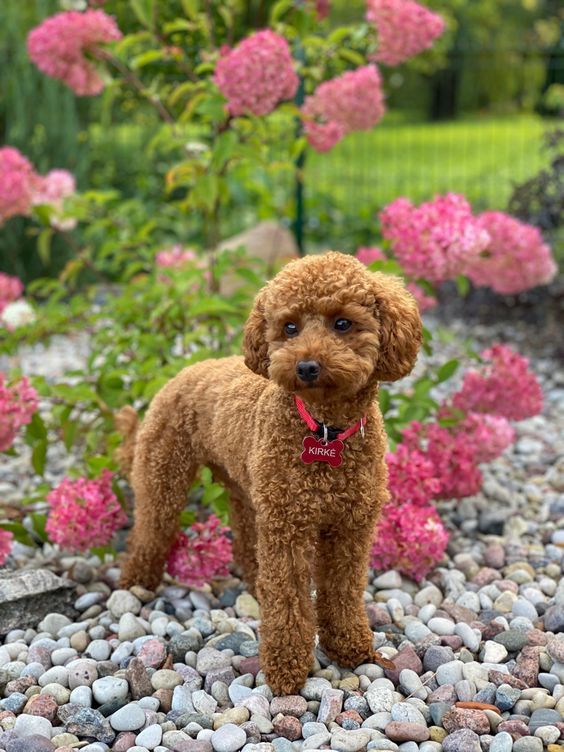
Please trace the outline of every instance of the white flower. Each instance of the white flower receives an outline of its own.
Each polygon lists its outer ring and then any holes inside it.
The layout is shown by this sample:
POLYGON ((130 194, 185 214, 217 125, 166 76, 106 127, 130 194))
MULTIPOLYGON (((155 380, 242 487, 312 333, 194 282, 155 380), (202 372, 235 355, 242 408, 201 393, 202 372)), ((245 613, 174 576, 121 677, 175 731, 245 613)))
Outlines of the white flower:
POLYGON ((12 330, 25 325, 33 323, 36 319, 35 312, 29 303, 24 299, 20 299, 16 301, 8 303, 0 314, 0 323, 8 329, 12 330))

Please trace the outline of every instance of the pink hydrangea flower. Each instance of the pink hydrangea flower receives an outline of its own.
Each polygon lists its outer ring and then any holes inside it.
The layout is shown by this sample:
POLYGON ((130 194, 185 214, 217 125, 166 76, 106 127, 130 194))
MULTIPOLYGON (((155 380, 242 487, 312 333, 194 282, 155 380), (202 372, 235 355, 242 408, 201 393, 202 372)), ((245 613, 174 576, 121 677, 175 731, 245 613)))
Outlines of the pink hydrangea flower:
POLYGON ((421 286, 414 282, 408 282, 407 288, 415 298, 421 313, 436 306, 438 302, 436 298, 426 293, 421 286))
POLYGON ((378 48, 375 59, 388 65, 395 66, 431 47, 435 40, 443 33, 445 26, 444 21, 441 16, 431 11, 413 0, 367 0, 367 20, 375 25, 378 33, 378 48))
POLYGON ((112 473, 105 469, 99 479, 91 480, 82 477, 75 481, 66 478, 46 496, 50 509, 46 526, 46 531, 50 539, 65 549, 75 552, 84 552, 94 547, 104 546, 108 544, 116 531, 127 523, 127 517, 112 489, 112 473))
POLYGON ((7 383, 4 374, 0 372, 0 451, 7 451, 12 445, 17 432, 22 426, 28 424, 38 407, 38 394, 30 384, 28 378, 24 377, 18 382, 10 387, 7 383))
POLYGON ((394 569, 416 581, 422 580, 438 563, 442 559, 448 543, 448 534, 440 518, 432 506, 419 506, 409 502, 399 506, 390 503, 384 507, 377 529, 371 553, 371 567, 380 570, 394 569))
POLYGON ((474 449, 467 441, 464 434, 453 432, 437 423, 422 424, 414 420, 402 433, 402 442, 408 449, 421 451, 434 467, 433 475, 438 479, 440 486, 435 498, 440 499, 456 499, 474 495, 479 492, 482 482, 482 476, 478 467, 474 449))
POLYGON ((375 65, 367 65, 348 72, 320 84, 312 95, 306 98, 302 111, 304 115, 304 131, 311 146, 319 151, 326 151, 345 135, 352 131, 369 130, 379 122, 385 113, 384 97, 380 73, 375 65))
POLYGON ((11 551, 13 540, 13 534, 9 531, 0 528, 0 568, 4 565, 11 551))
POLYGON ((376 247, 359 247, 356 252, 355 257, 364 264, 369 265, 374 262, 379 261, 386 260, 386 257, 384 253, 380 248, 376 247))
POLYGON ((64 199, 76 192, 76 182, 74 176, 66 170, 60 169, 55 169, 48 172, 46 176, 41 177, 33 196, 33 203, 37 205, 42 204, 51 204, 61 206, 64 199))
POLYGON ((398 505, 411 504, 418 506, 425 506, 438 495, 441 486, 440 482, 435 476, 435 466, 421 451, 411 449, 400 443, 395 452, 386 454, 389 476, 388 485, 391 496, 391 502, 398 505))
POLYGON ((178 244, 176 244, 169 248, 159 251, 155 256, 155 262, 157 266, 164 268, 171 268, 180 269, 192 262, 196 262, 198 259, 196 254, 192 249, 185 248, 178 244))
POLYGON ((95 63, 90 58, 97 57, 99 46, 121 39, 122 35, 113 18, 101 10, 89 9, 83 12, 71 11, 62 12, 48 18, 30 32, 27 41, 28 52, 31 59, 42 72, 51 77, 62 81, 78 95, 85 96, 92 96, 100 93, 104 87, 104 82, 99 73, 95 63))
POLYGON ((232 550, 231 541, 228 536, 229 528, 223 526, 218 517, 212 514, 204 523, 196 523, 185 533, 179 533, 169 556, 167 564, 167 570, 169 574, 190 587, 199 587, 215 578, 228 576, 229 572, 228 566, 232 558, 232 550))
POLYGON ((409 276, 416 279, 422 278, 434 283, 439 283, 465 273, 469 265, 487 246, 490 240, 488 233, 473 216, 469 202, 461 195, 450 193, 437 197, 416 207, 407 198, 399 198, 386 207, 380 214, 383 236, 390 241, 394 255, 409 276))
POLYGON ((216 66, 214 81, 227 100, 230 113, 235 116, 249 114, 261 116, 272 112, 280 101, 292 99, 296 93, 299 81, 294 69, 289 45, 285 38, 270 30, 263 30, 252 34, 232 49, 228 49, 219 59, 216 66))
POLYGON ((542 409, 543 399, 541 386, 535 375, 529 368, 529 361, 507 345, 497 344, 480 353, 484 362, 480 369, 472 369, 466 372, 461 389, 453 395, 452 402, 454 407, 466 412, 488 413, 505 417, 510 420, 522 420, 540 413, 542 409))
POLYGON ((30 162, 16 149, 11 147, 2 147, 0 151, 0 225, 12 216, 29 214, 33 193, 38 183, 39 178, 30 162))
POLYGON ((484 251, 472 261, 467 270, 467 275, 475 285, 489 287, 501 294, 516 294, 539 285, 546 284, 552 280, 557 271, 557 266, 553 258, 550 246, 544 242, 539 229, 499 211, 489 211, 481 214, 478 218, 479 225, 490 235, 490 242, 484 251))
POLYGON ((19 278, 0 272, 0 314, 8 304, 20 298, 23 292, 23 284, 19 278))
POLYGON ((515 430, 506 418, 498 415, 470 413, 452 430, 464 436, 469 445, 473 448, 476 462, 480 463, 489 462, 501 455, 515 440, 515 430))

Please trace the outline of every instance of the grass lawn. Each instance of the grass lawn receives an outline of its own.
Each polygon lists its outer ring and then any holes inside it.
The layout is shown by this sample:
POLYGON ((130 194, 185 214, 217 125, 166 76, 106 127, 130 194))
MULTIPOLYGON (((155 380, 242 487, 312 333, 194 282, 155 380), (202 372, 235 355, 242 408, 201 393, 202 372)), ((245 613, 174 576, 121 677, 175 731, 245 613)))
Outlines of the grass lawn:
POLYGON ((309 184, 333 195, 339 206, 348 211, 366 205, 373 207, 384 205, 400 195, 419 201, 432 197, 436 193, 450 191, 465 193, 476 209, 505 208, 513 186, 538 172, 547 162, 541 151, 541 137, 548 124, 536 115, 517 115, 505 117, 488 116, 443 123, 409 123, 396 113, 390 113, 380 126, 371 131, 351 134, 329 153, 308 155, 305 178, 309 184))

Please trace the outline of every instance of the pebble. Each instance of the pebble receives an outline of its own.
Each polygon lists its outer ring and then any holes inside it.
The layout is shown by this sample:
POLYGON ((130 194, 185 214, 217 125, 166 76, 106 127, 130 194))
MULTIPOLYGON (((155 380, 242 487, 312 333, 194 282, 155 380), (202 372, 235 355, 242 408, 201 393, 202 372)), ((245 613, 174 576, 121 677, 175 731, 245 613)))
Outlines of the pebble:
POLYGON ((233 724, 227 723, 213 733, 210 739, 213 749, 217 752, 236 752, 244 746, 247 738, 244 730, 233 724))

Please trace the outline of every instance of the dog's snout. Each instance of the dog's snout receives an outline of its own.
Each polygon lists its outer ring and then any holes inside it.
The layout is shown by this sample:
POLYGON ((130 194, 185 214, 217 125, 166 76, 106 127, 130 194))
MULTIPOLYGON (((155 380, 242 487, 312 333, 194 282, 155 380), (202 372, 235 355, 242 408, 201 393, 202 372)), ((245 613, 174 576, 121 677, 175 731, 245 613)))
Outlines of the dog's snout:
POLYGON ((296 367, 296 372, 300 380, 307 382, 313 382, 318 378, 321 370, 318 362, 313 360, 309 360, 307 361, 299 361, 296 367))

